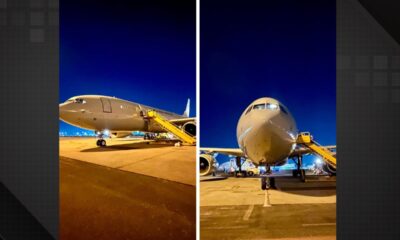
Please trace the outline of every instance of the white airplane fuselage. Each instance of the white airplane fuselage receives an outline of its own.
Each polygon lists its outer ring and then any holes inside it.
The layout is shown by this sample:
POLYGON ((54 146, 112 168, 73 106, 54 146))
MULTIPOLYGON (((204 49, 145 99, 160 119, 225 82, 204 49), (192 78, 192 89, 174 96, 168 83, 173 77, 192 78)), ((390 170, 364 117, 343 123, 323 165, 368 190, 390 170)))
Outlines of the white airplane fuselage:
POLYGON ((67 123, 81 128, 98 131, 102 131, 107 130, 111 132, 127 132, 138 131, 159 133, 165 131, 162 127, 150 121, 144 117, 147 113, 148 110, 154 110, 164 118, 168 120, 184 118, 184 116, 140 104, 113 97, 96 95, 83 95, 70 98, 59 106, 60 119, 67 123))
POLYGON ((285 161, 296 146, 296 139, 298 132, 295 121, 293 117, 285 106, 278 101, 272 98, 260 98, 251 103, 242 114, 237 125, 237 140, 240 147, 246 156, 256 164, 278 165, 285 162, 285 161))

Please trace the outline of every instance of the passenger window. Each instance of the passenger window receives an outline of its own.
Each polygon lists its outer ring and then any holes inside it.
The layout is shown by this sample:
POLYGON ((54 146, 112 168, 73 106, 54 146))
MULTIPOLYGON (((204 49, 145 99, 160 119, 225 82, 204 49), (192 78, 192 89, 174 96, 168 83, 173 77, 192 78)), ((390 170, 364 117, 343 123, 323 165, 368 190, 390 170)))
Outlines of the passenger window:
POLYGON ((287 110, 285 108, 285 106, 284 108, 281 104, 280 107, 280 109, 283 113, 288 114, 287 110))
POLYGON ((264 109, 265 109, 265 104, 257 104, 255 105, 254 105, 253 109, 257 110, 264 109))

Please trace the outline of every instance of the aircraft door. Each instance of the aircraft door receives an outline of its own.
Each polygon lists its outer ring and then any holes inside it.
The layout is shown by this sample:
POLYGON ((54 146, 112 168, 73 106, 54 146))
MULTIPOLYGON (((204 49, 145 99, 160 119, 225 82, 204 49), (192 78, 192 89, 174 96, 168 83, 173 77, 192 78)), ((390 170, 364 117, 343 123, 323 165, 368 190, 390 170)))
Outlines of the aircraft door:
POLYGON ((144 111, 141 106, 140 103, 137 108, 138 115, 141 117, 145 117, 145 115, 144 111))
POLYGON ((112 111, 110 99, 102 98, 100 98, 101 102, 102 102, 103 112, 107 113, 111 113, 112 111))

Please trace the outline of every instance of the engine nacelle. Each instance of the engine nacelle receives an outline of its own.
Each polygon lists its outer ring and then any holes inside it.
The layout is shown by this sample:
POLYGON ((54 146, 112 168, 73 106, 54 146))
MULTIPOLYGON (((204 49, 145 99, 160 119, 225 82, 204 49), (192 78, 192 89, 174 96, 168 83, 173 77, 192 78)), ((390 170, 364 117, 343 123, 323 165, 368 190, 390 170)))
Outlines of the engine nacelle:
POLYGON ((284 160, 276 163, 275 162, 274 166, 278 166, 279 167, 285 165, 287 163, 287 159, 284 160))
POLYGON ((206 176, 212 174, 215 168, 215 159, 212 155, 208 154, 201 154, 200 157, 200 164, 199 162, 200 170, 200 176, 206 176))
POLYGON ((324 164, 322 167, 323 171, 324 171, 330 174, 331 175, 335 176, 336 174, 336 168, 328 164, 324 164))
POLYGON ((186 122, 182 127, 183 130, 187 133, 188 133, 193 136, 196 136, 196 123, 194 122, 186 122))

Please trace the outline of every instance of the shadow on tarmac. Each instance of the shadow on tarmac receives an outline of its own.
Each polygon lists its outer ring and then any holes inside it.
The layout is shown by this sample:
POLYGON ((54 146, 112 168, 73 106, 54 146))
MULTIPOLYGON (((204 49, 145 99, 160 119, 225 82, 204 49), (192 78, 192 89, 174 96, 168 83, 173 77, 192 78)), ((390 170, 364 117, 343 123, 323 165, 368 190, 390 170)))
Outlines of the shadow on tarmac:
MULTIPOLYGON (((292 194, 307 196, 318 197, 324 197, 336 195, 336 177, 327 177, 311 176, 307 176, 306 182, 299 181, 300 179, 287 176, 283 177, 278 177, 275 179, 276 183, 276 190, 292 194)), ((219 176, 211 177, 201 177, 199 181, 220 181, 229 178, 229 176, 224 176, 219 176)))
POLYGON ((329 196, 336 195, 336 177, 331 178, 312 176, 308 176, 305 183, 301 181, 297 178, 288 177, 282 178, 276 178, 276 184, 277 190, 293 194, 318 197, 319 196, 329 196))
POLYGON ((129 143, 127 144, 122 144, 114 145, 103 147, 97 147, 85 149, 84 149, 79 152, 97 152, 116 151, 126 150, 139 149, 146 149, 155 148, 170 147, 175 145, 173 144, 163 144, 135 143, 129 143))

